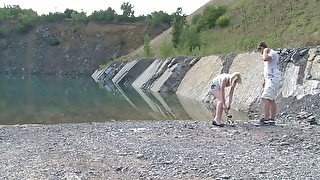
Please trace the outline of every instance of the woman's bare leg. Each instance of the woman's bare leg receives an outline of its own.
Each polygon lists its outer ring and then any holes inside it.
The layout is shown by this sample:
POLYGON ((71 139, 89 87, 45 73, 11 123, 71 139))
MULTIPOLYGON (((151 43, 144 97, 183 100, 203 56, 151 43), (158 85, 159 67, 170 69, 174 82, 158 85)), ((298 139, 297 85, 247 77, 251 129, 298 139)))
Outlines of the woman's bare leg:
POLYGON ((217 90, 213 90, 212 93, 217 99, 218 103, 217 101, 216 110, 216 114, 214 120, 215 120, 217 124, 221 124, 221 119, 223 111, 223 104, 222 102, 221 91, 217 90))

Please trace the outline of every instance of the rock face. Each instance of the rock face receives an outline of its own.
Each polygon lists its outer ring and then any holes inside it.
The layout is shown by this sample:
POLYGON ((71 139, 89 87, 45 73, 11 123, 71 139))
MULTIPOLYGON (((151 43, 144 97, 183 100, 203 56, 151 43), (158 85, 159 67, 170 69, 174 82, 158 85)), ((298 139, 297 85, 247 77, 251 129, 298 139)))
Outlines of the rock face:
MULTIPOLYGON (((261 54, 254 52, 240 54, 218 55, 203 57, 181 57, 162 59, 155 59, 150 65, 146 66, 146 62, 139 65, 134 62, 142 60, 131 61, 121 68, 121 64, 115 64, 103 70, 95 73, 101 77, 97 78, 101 82, 105 81, 109 79, 116 83, 114 80, 117 77, 125 78, 129 67, 139 69, 145 68, 141 75, 134 79, 130 76, 132 86, 138 89, 149 90, 155 92, 173 92, 180 96, 197 100, 202 101, 209 97, 209 101, 213 100, 209 93, 209 86, 212 78, 221 73, 225 73, 240 72, 242 76, 243 80, 242 84, 236 87, 232 107, 241 110, 247 110, 260 104, 260 97, 262 90, 263 74, 263 61, 261 61, 261 54), (115 73, 116 69, 122 69, 114 75, 110 75, 110 71, 115 73)), ((320 46, 316 47, 306 47, 294 49, 277 49, 280 55, 279 67, 283 75, 283 86, 280 91, 278 98, 284 100, 294 97, 298 100, 306 96, 318 96, 320 92, 320 46)))
POLYGON ((66 75, 91 74, 102 64, 104 64, 113 59, 129 53, 132 49, 136 49, 143 43, 143 39, 146 34, 150 34, 152 38, 160 34, 164 29, 153 30, 156 28, 148 28, 148 24, 101 24, 93 22, 83 23, 76 23, 72 21, 64 21, 57 23, 43 23, 23 34, 12 35, 16 33, 9 30, 4 36, 0 37, 0 74, 43 74, 66 75))

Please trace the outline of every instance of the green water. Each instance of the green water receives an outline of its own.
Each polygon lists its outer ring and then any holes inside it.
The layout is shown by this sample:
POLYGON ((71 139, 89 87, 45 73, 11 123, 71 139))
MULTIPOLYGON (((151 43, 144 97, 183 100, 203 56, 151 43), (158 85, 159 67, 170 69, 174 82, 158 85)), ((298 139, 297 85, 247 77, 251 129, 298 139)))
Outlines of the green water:
POLYGON ((80 78, 49 76, 33 77, 22 77, 0 76, 0 124, 48 124, 71 123, 96 122, 101 122, 113 120, 156 120, 179 119, 212 119, 214 108, 204 103, 183 98, 178 97, 173 94, 146 93, 129 88, 117 87, 111 84, 105 87, 97 83, 90 77, 80 77, 80 78))

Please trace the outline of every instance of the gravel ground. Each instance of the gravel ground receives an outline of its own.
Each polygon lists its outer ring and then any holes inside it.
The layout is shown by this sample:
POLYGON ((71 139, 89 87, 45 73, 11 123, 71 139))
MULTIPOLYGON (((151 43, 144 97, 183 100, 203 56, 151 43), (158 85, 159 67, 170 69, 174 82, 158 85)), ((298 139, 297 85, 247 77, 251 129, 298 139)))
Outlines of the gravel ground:
POLYGON ((227 126, 222 128, 210 126, 210 121, 196 120, 144 121, 113 121, 102 123, 47 125, 26 125, 0 126, 0 179, 320 179, 320 125, 310 125, 306 120, 280 119, 276 126, 255 127, 252 122, 238 121, 235 127, 227 126))

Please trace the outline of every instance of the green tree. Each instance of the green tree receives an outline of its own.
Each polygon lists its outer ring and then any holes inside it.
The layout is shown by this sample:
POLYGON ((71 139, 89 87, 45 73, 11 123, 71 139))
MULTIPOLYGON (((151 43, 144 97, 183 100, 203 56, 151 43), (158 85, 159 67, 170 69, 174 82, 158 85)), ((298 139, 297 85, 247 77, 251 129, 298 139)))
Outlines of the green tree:
POLYGON ((169 57, 170 56, 174 56, 175 50, 174 52, 174 48, 170 42, 164 41, 166 42, 161 43, 159 46, 159 56, 163 58, 169 57))
POLYGON ((151 57, 152 53, 151 55, 151 44, 150 46, 151 39, 149 35, 147 35, 149 34, 145 35, 144 40, 144 55, 148 57, 151 57))
POLYGON ((152 27, 158 27, 164 24, 168 26, 171 26, 171 23, 173 19, 173 16, 170 15, 162 11, 156 11, 146 16, 146 20, 149 26, 152 27))
POLYGON ((18 18, 18 15, 24 12, 23 11, 18 5, 14 5, 12 6, 7 6, 3 8, 0 8, 1 12, 0 10, 0 21, 6 19, 14 19, 18 18))
POLYGON ((94 11, 89 17, 89 19, 97 22, 103 22, 108 23, 115 22, 117 20, 117 16, 118 16, 115 11, 115 10, 110 7, 106 10, 94 11))
POLYGON ((41 19, 44 21, 53 22, 57 22, 65 19, 66 17, 67 16, 63 13, 58 12, 52 13, 51 12, 47 15, 44 15, 44 13, 41 17, 41 19))
POLYGON ((134 17, 134 13, 133 9, 134 5, 133 7, 129 2, 123 2, 121 6, 121 11, 122 9, 123 13, 122 15, 125 17, 134 17))
POLYGON ((22 33, 26 32, 34 27, 35 27, 36 24, 38 20, 38 16, 36 12, 31 9, 27 9, 29 10, 23 10, 23 12, 18 14, 18 21, 19 21, 17 25, 18 29, 18 32, 22 33))
POLYGON ((77 22, 82 21, 83 21, 87 18, 86 13, 82 11, 82 12, 79 13, 75 11, 74 10, 71 14, 71 18, 75 21, 77 22))
POLYGON ((71 19, 71 14, 76 10, 69 9, 67 8, 64 12, 66 18, 71 19))
POLYGON ((184 14, 182 14, 182 9, 183 8, 179 7, 174 14, 172 26, 172 33, 171 31, 172 37, 172 43, 174 48, 178 48, 179 47, 181 35, 183 31, 187 24, 186 17, 186 15, 184 14))
POLYGON ((185 48, 190 52, 191 52, 197 48, 200 50, 201 44, 201 40, 199 32, 197 31, 197 27, 195 26, 190 26, 192 27, 188 27, 182 32, 181 37, 181 45, 180 43, 181 49, 185 49, 185 48))

